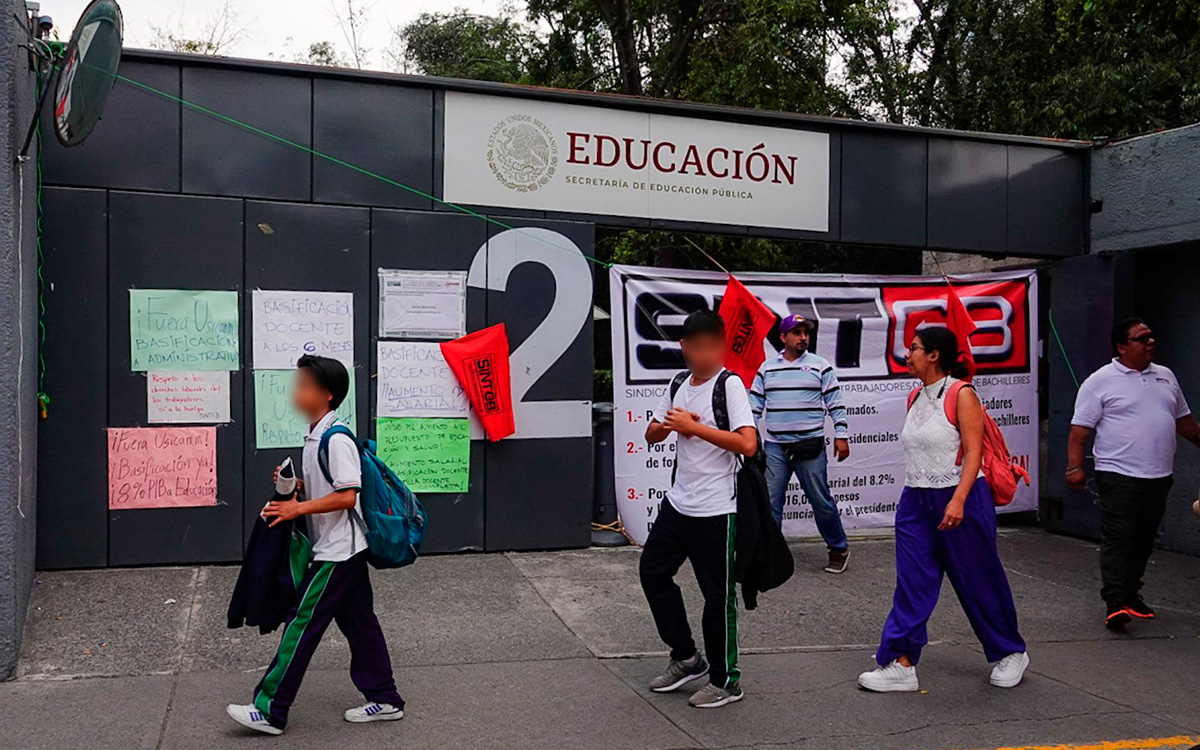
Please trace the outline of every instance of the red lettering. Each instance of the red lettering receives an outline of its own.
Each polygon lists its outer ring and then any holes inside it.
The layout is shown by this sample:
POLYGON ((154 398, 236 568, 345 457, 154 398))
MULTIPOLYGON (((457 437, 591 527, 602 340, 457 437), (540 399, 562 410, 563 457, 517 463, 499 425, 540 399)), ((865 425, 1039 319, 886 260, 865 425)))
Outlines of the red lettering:
POLYGON ((700 176, 706 176, 701 166, 699 153, 696 146, 692 143, 688 148, 681 166, 679 170, 680 174, 688 174, 688 169, 689 165, 694 167, 695 173, 700 176))
POLYGON ((671 173, 676 170, 676 166, 672 163, 669 170, 659 161, 659 152, 665 147, 669 147, 672 155, 676 152, 676 147, 673 143, 667 142, 660 142, 654 146, 653 153, 653 162, 656 169, 661 172, 667 173, 671 173))
POLYGON ((589 164, 590 160, 585 155, 583 160, 577 159, 577 153, 582 153, 586 144, 591 138, 590 134, 574 132, 568 132, 569 142, 569 146, 567 163, 589 164), (583 143, 577 143, 577 139, 582 139, 583 143))
POLYGON ((616 139, 610 136, 604 135, 596 135, 596 146, 595 165, 601 167, 611 167, 617 164, 621 158, 621 150, 620 145, 616 139), (613 152, 610 160, 605 160, 604 151, 605 144, 611 144, 613 152))
POLYGON ((649 158, 649 147, 650 141, 646 139, 642 139, 638 141, 642 146, 642 157, 640 165, 633 163, 633 145, 634 139, 630 138, 624 138, 623 141, 625 145, 625 162, 631 169, 638 170, 646 169, 649 158))
POLYGON ((713 161, 714 154, 721 152, 727 162, 729 155, 729 151, 721 147, 717 147, 709 151, 706 162, 709 174, 714 177, 719 178, 724 178, 728 176, 729 172, 728 168, 723 169, 719 174, 714 166, 713 161))

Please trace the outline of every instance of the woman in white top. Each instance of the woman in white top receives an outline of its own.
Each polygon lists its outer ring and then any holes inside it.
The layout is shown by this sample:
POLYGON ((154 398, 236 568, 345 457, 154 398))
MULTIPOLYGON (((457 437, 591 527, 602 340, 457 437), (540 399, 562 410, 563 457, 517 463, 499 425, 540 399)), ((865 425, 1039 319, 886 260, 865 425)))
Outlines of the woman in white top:
POLYGON ((917 691, 916 664, 928 640, 926 626, 937 602, 944 574, 948 576, 990 663, 995 663, 990 680, 998 688, 1018 685, 1029 662, 1019 630, 1011 590, 997 552, 995 507, 992 494, 981 472, 984 413, 978 397, 971 387, 952 388, 965 371, 960 361, 956 335, 944 328, 922 328, 914 337, 907 360, 910 371, 923 382, 909 410, 901 436, 906 462, 906 477, 895 519, 897 581, 892 610, 886 621, 876 658, 879 668, 859 675, 859 686, 876 692, 917 691), (945 401, 948 392, 956 392, 957 428, 948 418, 945 401))

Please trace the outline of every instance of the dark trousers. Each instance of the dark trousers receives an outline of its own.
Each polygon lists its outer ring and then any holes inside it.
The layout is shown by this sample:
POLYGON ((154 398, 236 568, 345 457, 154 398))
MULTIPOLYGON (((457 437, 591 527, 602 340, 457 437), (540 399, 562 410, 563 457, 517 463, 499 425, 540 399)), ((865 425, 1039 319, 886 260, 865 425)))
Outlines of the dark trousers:
POLYGON ((948 577, 989 662, 995 662, 1011 654, 1025 651, 1025 643, 1019 633, 1016 612, 1010 587, 998 553, 994 500, 985 479, 979 478, 966 499, 962 524, 956 528, 939 532, 938 527, 956 488, 930 489, 904 487, 895 518, 897 581, 892 609, 886 621, 876 659, 882 666, 905 654, 915 666, 927 641, 927 623, 938 601, 944 575, 948 577))
POLYGON ((301 598, 287 619, 278 651, 254 692, 254 703, 273 726, 284 728, 289 711, 311 659, 329 624, 334 621, 348 640, 351 651, 351 680, 368 701, 391 704, 403 709, 404 703, 396 688, 387 646, 373 607, 373 597, 367 565, 367 554, 363 552, 343 562, 313 562, 300 586, 301 598))
POLYGON ((1153 479, 1136 478, 1112 472, 1097 472, 1101 514, 1101 537, 1100 564, 1102 579, 1101 596, 1110 608, 1122 607, 1137 600, 1159 526, 1165 513, 1167 497, 1173 483, 1173 477, 1153 479))
POLYGON ((664 499, 641 555, 640 564, 640 579, 661 638, 670 647, 672 660, 686 660, 698 653, 688 621, 682 594, 674 578, 685 559, 690 561, 705 601, 702 617, 702 626, 711 682, 719 687, 731 687, 739 680, 736 586, 734 576, 734 550, 736 535, 736 514, 702 517, 685 516, 677 511, 669 500, 664 499))

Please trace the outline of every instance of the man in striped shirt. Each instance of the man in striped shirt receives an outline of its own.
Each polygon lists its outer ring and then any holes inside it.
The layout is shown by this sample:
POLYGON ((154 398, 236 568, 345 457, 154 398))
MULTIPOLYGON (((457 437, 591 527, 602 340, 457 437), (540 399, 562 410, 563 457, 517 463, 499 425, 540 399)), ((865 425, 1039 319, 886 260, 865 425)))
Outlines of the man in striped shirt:
POLYGON ((782 525, 785 496, 790 478, 795 474, 812 507, 817 527, 829 549, 829 562, 823 569, 831 574, 846 571, 849 555, 848 542, 836 503, 827 483, 827 459, 824 434, 826 413, 834 423, 834 449, 839 462, 849 457, 847 414, 834 369, 825 359, 808 351, 812 323, 799 315, 790 315, 780 323, 780 333, 785 349, 778 357, 766 361, 759 369, 748 397, 763 439, 767 466, 766 475, 774 518, 782 525))

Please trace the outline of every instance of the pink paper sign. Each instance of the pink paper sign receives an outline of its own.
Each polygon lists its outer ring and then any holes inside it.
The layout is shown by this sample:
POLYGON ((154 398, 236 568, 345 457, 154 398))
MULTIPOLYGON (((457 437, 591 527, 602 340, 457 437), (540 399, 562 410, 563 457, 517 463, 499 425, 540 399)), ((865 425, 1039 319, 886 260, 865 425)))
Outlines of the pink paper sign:
POLYGON ((216 481, 216 427, 161 427, 157 428, 109 428, 108 434, 109 510, 116 510, 175 507, 212 506, 217 504, 216 481))

